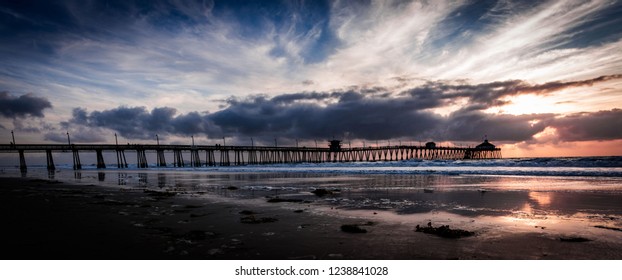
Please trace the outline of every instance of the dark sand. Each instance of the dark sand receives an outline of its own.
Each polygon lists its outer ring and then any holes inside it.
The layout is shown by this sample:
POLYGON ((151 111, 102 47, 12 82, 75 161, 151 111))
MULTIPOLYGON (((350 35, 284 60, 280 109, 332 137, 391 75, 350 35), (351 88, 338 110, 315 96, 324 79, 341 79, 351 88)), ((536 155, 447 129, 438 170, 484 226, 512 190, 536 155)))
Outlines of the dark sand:
MULTIPOLYGON (((23 178, 0 178, 0 213, 3 226, 0 234, 2 259, 325 259, 622 259, 622 244, 608 240, 561 240, 568 237, 545 231, 517 232, 482 229, 472 226, 466 229, 475 232, 474 236, 455 239, 449 239, 414 231, 419 221, 406 222, 384 219, 385 213, 363 211, 333 210, 327 207, 303 202, 269 203, 261 200, 247 201, 220 198, 198 193, 179 193, 172 195, 146 192, 141 189, 123 190, 109 187, 73 185, 55 181, 23 178), (359 225, 367 233, 348 233, 341 230, 343 224, 359 225)), ((459 228, 463 225, 448 223, 451 228, 459 228)), ((569 238, 581 238, 580 234, 569 238)))

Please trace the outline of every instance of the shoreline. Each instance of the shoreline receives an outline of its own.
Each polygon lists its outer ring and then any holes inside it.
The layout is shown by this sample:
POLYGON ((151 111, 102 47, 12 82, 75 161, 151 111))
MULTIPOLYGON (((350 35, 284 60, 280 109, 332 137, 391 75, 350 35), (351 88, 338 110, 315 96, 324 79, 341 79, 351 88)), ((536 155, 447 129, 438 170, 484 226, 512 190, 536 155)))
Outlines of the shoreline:
POLYGON ((247 259, 524 259, 622 259, 622 243, 603 239, 578 240, 583 236, 561 236, 543 229, 535 232, 513 232, 493 227, 482 227, 477 223, 469 225, 466 217, 461 221, 433 221, 434 226, 448 225, 453 229, 465 229, 475 232, 474 236, 450 239, 415 231, 416 224, 425 225, 426 220, 435 219, 433 213, 414 216, 398 215, 400 219, 393 219, 387 216, 396 214, 390 212, 336 209, 312 203, 296 202, 269 203, 262 198, 246 200, 211 196, 206 194, 186 193, 170 194, 146 191, 139 188, 128 190, 92 185, 81 185, 41 179, 25 178, 0 178, 0 212, 7 226, 0 235, 9 244, 2 252, 2 259, 222 259, 226 260, 247 259), (349 233, 341 230, 341 225, 357 225, 367 233, 349 233))

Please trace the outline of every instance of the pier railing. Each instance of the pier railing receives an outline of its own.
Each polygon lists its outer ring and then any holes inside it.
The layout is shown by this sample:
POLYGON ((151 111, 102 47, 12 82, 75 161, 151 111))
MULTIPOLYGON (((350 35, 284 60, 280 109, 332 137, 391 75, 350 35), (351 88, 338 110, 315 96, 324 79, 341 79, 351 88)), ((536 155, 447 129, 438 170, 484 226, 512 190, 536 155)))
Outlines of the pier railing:
POLYGON ((164 152, 173 152, 173 167, 187 167, 245 165, 285 163, 359 162, 382 161, 397 161, 413 159, 424 159, 428 160, 439 159, 451 160, 466 159, 487 159, 502 158, 500 148, 442 147, 410 146, 409 145, 345 148, 285 147, 250 146, 199 145, 174 145, 130 144, 124 145, 104 144, 26 144, 12 145, 0 145, 0 152, 9 153, 19 152, 20 164, 20 169, 25 171, 27 167, 25 153, 46 153, 47 167, 50 171, 55 169, 53 153, 73 153, 73 169, 82 169, 82 164, 80 158, 80 152, 95 152, 97 159, 97 168, 106 168, 103 152, 114 152, 116 156, 116 168, 128 168, 125 151, 136 152, 136 166, 140 168, 148 168, 147 153, 156 153, 156 167, 168 167, 164 152), (184 153, 190 154, 190 162, 184 160, 184 153))

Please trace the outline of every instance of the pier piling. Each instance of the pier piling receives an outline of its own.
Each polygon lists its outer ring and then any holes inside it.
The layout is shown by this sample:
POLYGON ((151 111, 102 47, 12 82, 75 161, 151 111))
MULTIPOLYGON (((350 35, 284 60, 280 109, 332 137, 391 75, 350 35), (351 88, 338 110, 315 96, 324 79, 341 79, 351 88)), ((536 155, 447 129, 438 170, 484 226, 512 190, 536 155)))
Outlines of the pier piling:
POLYGON ((102 150, 101 149, 97 149, 96 151, 97 163, 97 168, 100 169, 105 169, 106 167, 106 165, 104 161, 103 154, 102 150))
POLYGON ((52 151, 50 150, 46 150, 47 170, 48 169, 49 171, 53 171, 55 170, 55 166, 54 161, 52 155, 52 151))
POLYGON ((20 171, 25 172, 27 171, 27 167, 25 159, 24 150, 19 150, 20 166, 20 171))
POLYGON ((76 170, 80 170, 82 169, 81 160, 80 162, 79 152, 76 148, 72 149, 73 159, 73 169, 76 170))

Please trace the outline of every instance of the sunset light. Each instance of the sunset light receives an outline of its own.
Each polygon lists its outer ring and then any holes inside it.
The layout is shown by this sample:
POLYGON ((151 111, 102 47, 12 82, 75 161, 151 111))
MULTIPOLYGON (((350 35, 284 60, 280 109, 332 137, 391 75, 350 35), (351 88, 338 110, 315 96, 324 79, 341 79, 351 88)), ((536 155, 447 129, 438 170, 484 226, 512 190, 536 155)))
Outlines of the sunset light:
MULTIPOLYGON (((6 136, 12 129, 23 142, 63 143, 66 130, 80 143, 109 143, 114 132, 129 141, 146 141, 157 133, 168 142, 177 143, 194 134, 201 143, 212 143, 227 136, 231 143, 242 143, 252 136, 258 143, 269 144, 275 137, 286 143, 340 137, 362 146, 363 141, 385 140, 470 142, 474 146, 486 133, 500 145, 514 145, 516 154, 528 155, 527 150, 519 151, 537 139, 542 145, 598 141, 607 146, 622 138, 619 129, 585 134, 589 127, 602 125, 604 119, 595 115, 607 115, 606 119, 622 119, 622 57, 622 29, 616 12, 620 9, 618 1, 545 1, 536 3, 436 1, 428 3, 413 1, 373 1, 365 3, 342 1, 322 1, 283 5, 272 2, 205 1, 144 5, 128 3, 116 5, 83 5, 72 1, 41 4, 36 10, 25 4, 2 4, 2 29, 16 32, 2 32, 0 84, 0 131, 6 136), (529 126, 521 136, 492 128, 507 126, 529 126), (545 143, 537 136, 547 127, 562 132, 545 143), (311 120, 324 123, 316 128, 299 126, 311 120), (383 123, 400 119, 408 126, 387 126, 383 123), (560 127, 572 115, 578 125, 560 127), (250 129, 248 120, 261 120, 261 126, 250 129), (471 127, 460 131, 452 128, 466 125, 471 127), (475 124, 487 123, 489 129, 475 124)), ((546 154, 560 156, 569 155, 560 149, 546 154)))

